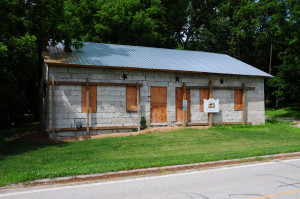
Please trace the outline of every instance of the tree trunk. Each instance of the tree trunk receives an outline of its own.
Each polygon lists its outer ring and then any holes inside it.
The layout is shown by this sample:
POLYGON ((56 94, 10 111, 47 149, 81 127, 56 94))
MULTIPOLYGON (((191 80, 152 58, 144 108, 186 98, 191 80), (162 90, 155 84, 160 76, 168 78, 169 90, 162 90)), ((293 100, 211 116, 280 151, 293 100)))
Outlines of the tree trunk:
POLYGON ((257 67, 257 60, 258 56, 257 49, 257 44, 256 40, 257 42, 256 36, 255 34, 255 47, 254 45, 255 50, 254 48, 255 53, 254 66, 257 67))
POLYGON ((37 99, 38 103, 38 117, 40 124, 40 132, 43 133, 44 131, 44 118, 43 116, 44 112, 43 108, 44 104, 43 105, 44 91, 42 78, 43 72, 43 61, 42 50, 39 50, 38 53, 38 63, 37 76, 36 74, 37 78, 36 80, 38 85, 36 88, 38 90, 37 94, 38 93, 37 99))
MULTIPOLYGON (((278 108, 279 101, 279 97, 278 95, 276 98, 276 108, 278 108)), ((280 88, 279 86, 277 92, 278 94, 279 96, 280 89, 280 88)))
POLYGON ((38 86, 40 86, 40 81, 42 78, 43 62, 42 50, 40 48, 38 51, 38 64, 37 68, 38 66, 37 72, 37 76, 38 86))
POLYGON ((272 39, 271 41, 270 51, 270 55, 269 68, 269 74, 271 74, 272 64, 272 39))
MULTIPOLYGON (((268 73, 271 74, 272 64, 272 40, 271 38, 270 52, 269 66, 268 73)), ((267 90, 267 99, 266 99, 268 103, 269 99, 269 95, 270 91, 269 85, 268 83, 267 90)), ((276 106, 277 108, 277 105, 276 106)))
POLYGON ((184 50, 187 50, 187 41, 185 41, 184 44, 183 48, 184 46, 184 50))

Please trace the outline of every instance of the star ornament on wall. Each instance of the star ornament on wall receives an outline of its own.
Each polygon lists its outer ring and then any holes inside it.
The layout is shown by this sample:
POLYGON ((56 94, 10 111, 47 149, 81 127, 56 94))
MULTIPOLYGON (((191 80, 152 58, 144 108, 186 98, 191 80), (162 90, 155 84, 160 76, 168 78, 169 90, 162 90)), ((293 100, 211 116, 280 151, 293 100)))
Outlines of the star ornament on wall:
POLYGON ((224 80, 222 79, 220 79, 220 84, 223 84, 224 82, 224 80))
POLYGON ((180 78, 181 77, 176 76, 175 78, 175 82, 179 82, 180 78))
POLYGON ((121 76, 124 80, 128 78, 127 76, 128 75, 123 73, 123 75, 121 76))

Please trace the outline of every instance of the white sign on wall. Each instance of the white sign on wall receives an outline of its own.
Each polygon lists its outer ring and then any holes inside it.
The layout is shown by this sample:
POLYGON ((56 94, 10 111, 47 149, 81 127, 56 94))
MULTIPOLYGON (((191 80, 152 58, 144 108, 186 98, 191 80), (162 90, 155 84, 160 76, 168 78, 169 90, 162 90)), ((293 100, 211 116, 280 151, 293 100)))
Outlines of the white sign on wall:
POLYGON ((204 101, 204 112, 212 113, 216 113, 219 112, 219 99, 215 99, 211 98, 207 100, 205 98, 204 101))
POLYGON ((187 106, 187 100, 183 100, 183 106, 187 106))
POLYGON ((187 100, 183 100, 183 110, 186 111, 187 109, 187 100))

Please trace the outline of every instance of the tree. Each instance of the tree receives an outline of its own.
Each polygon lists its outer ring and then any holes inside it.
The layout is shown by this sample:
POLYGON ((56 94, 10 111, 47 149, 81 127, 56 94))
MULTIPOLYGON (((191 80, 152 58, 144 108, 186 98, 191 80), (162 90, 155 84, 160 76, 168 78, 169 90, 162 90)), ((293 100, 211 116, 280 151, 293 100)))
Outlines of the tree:
POLYGON ((228 54, 275 76, 272 80, 268 81, 267 97, 278 105, 282 103, 290 103, 299 101, 299 63, 300 7, 299 0, 223 0, 219 1, 215 0, 128 0, 63 0, 1 0, 0 5, 0 79, 0 91, 5 94, 0 100, 0 109, 11 108, 17 112, 21 112, 29 108, 34 109, 37 103, 36 92, 32 87, 38 87, 43 62, 42 51, 49 45, 55 45, 59 42, 64 43, 66 51, 70 51, 72 45, 76 48, 82 47, 80 41, 86 41, 147 46, 208 51, 228 54), (26 98, 31 100, 21 100, 26 98))
POLYGON ((17 15, 23 10, 19 7, 19 2, 5 0, 0 2, 0 24, 1 28, 0 33, 0 91, 1 95, 0 102, 0 109, 2 114, 5 115, 5 120, 12 122, 18 122, 16 116, 24 113, 26 109, 28 110, 30 101, 29 101, 27 96, 31 94, 28 89, 30 85, 29 81, 35 77, 34 72, 36 68, 34 67, 37 59, 36 48, 36 37, 30 34, 26 31, 26 27, 29 23, 28 20, 17 15))
POLYGON ((142 3, 138 0, 125 0, 121 1, 98 1, 98 10, 95 16, 96 22, 94 27, 96 31, 96 35, 93 39, 93 41, 100 42, 114 43, 160 47, 165 47, 169 43, 170 37, 164 32, 165 28, 165 20, 162 16, 164 15, 164 9, 161 5, 159 0, 151 1, 151 4, 147 3, 142 3))
POLYGON ((3 113, 11 117, 11 115, 21 114, 30 108, 37 113, 37 89, 33 89, 38 85, 42 75, 42 65, 43 63, 42 52, 45 47, 49 45, 54 45, 60 42, 64 42, 67 50, 72 45, 76 45, 71 42, 72 34, 67 34, 65 17, 64 16, 63 1, 55 0, 2 0, 0 3, 0 23, 1 27, 0 34, 0 62, 1 66, 0 75, 1 83, 0 87, 1 95, 0 107, 3 113))
POLYGON ((198 40, 197 36, 199 36, 199 30, 208 23, 211 16, 215 14, 218 1, 214 0, 209 1, 201 0, 202 1, 196 0, 192 0, 188 1, 180 0, 173 1, 167 0, 163 0, 162 5, 166 8, 166 12, 167 26, 170 30, 170 34, 174 34, 176 42, 180 44, 183 49, 191 49, 192 46, 188 45, 198 40))
POLYGON ((300 38, 299 40, 300 32, 300 6, 298 0, 289 0, 285 1, 286 11, 287 14, 284 22, 281 27, 281 31, 283 36, 281 38, 281 46, 280 51, 278 55, 280 63, 276 64, 274 68, 274 78, 269 81, 270 86, 272 87, 273 93, 272 93, 275 98, 276 106, 278 106, 280 102, 283 103, 287 103, 300 102, 300 60, 299 56, 300 48, 300 38))
POLYGON ((76 1, 66 0, 65 7, 66 15, 71 17, 69 24, 75 27, 74 29, 75 33, 74 35, 76 39, 83 41, 98 42, 122 44, 139 45, 147 46, 164 47, 168 46, 175 47, 173 37, 166 31, 165 14, 165 10, 160 1, 158 0, 149 1, 131 0, 119 0, 107 1, 103 0, 85 1, 76 1))

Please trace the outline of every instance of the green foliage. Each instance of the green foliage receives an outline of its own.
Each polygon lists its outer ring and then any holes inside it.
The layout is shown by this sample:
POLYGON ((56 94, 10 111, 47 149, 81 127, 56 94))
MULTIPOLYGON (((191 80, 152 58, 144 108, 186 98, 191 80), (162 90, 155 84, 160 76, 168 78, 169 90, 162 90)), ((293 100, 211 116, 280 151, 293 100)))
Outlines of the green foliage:
POLYGON ((2 42, 0 42, 0 56, 1 58, 6 57, 7 57, 7 52, 8 50, 7 45, 6 45, 2 42))
POLYGON ((278 123, 278 121, 276 117, 271 117, 273 118, 268 119, 270 118, 266 119, 267 124, 268 123, 274 124, 278 123))
POLYGON ((275 108, 267 109, 266 112, 266 116, 268 116, 274 118, 283 118, 298 119, 299 121, 300 117, 300 110, 299 106, 295 106, 297 107, 291 107, 279 109, 273 109, 275 108))
POLYGON ((29 82, 33 79, 35 79, 36 63, 37 58, 36 51, 36 37, 30 35, 27 33, 23 36, 13 37, 8 41, 6 41, 5 48, 6 48, 5 55, 1 57, 0 84, 0 91, 1 95, 0 102, 0 110, 3 115, 8 115, 13 117, 19 114, 21 114, 28 110, 29 105, 29 101, 27 95, 27 89, 31 86, 29 82))
POLYGON ((147 122, 145 118, 146 117, 141 117, 140 126, 141 124, 141 129, 146 129, 147 127, 147 122))
POLYGON ((68 18, 70 18, 69 23, 76 28, 71 29, 76 32, 74 35, 76 39, 84 41, 124 44, 150 46, 165 47, 172 43, 171 39, 172 39, 166 31, 166 22, 164 17, 165 11, 159 0, 153 1, 149 4, 142 3, 138 0, 105 1, 105 0, 82 1, 76 2, 77 1, 65 0, 65 12, 68 18))
POLYGON ((0 5, 0 59, 1 69, 0 73, 1 81, 0 87, 5 90, 10 84, 13 88, 12 92, 6 91, 4 93, 11 93, 10 97, 0 99, 2 108, 7 104, 11 107, 25 105, 20 110, 36 107, 36 90, 32 89, 37 86, 41 75, 42 58, 41 52, 48 45, 55 45, 59 42, 64 42, 66 52, 71 50, 71 46, 78 48, 82 47, 82 41, 123 44, 208 51, 228 54, 273 75, 272 79, 266 82, 268 88, 266 92, 267 99, 272 101, 276 106, 281 106, 286 103, 300 102, 300 63, 299 59, 300 43, 299 37, 300 33, 299 17, 300 13, 299 0, 261 0, 257 1, 251 0, 224 0, 220 1, 214 0, 207 1, 203 0, 154 0, 150 1, 132 0, 113 0, 109 1, 103 0, 34 0, 30 1, 10 0, 1 0, 0 5), (19 99, 26 99, 23 104, 19 103, 19 99))
MULTIPOLYGON (((22 114, 30 109, 37 113, 37 87, 42 74, 42 50, 50 44, 55 45, 59 42, 65 42, 66 50, 70 49, 73 34, 68 27, 65 19, 63 1, 50 0, 34 0, 30 1, 8 0, 2 0, 0 3, 0 89, 1 96, 0 101, 0 112, 8 117, 14 117, 22 114)), ((80 47, 80 44, 76 43, 76 47, 80 47)))

